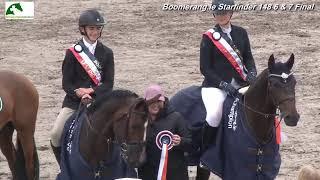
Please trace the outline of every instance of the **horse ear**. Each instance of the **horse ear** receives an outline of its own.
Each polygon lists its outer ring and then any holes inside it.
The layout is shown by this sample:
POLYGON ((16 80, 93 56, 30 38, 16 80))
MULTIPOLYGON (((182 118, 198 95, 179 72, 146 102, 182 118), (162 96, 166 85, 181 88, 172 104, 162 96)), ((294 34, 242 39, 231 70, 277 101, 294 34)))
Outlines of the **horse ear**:
POLYGON ((292 53, 289 59, 286 63, 287 67, 291 70, 293 66, 294 62, 294 54, 292 53))
POLYGON ((269 71, 270 71, 275 63, 274 55, 272 54, 269 58, 268 63, 268 67, 269 71))

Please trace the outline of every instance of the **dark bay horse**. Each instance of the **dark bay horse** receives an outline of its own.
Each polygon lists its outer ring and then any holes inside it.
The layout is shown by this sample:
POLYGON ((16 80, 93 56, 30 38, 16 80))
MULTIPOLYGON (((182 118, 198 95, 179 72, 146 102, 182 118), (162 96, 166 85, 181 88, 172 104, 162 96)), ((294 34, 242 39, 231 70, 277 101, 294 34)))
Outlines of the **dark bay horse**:
POLYGON ((39 102, 39 96, 37 91, 33 84, 24 76, 8 71, 0 71, 0 144, 0 148, 7 160, 14 179, 24 179, 33 180, 39 178, 39 163, 34 138, 35 127, 39 102), (13 146, 12 137, 15 129, 17 133, 17 149, 13 146))
MULTIPOLYGON (((280 111, 280 116, 288 126, 296 126, 299 118, 295 105, 295 87, 296 81, 291 70, 294 63, 294 55, 292 54, 288 61, 284 63, 276 63, 273 55, 270 56, 268 63, 268 68, 262 72, 244 95, 236 98, 232 97, 227 97, 224 106, 224 114, 219 128, 217 144, 213 145, 202 155, 201 162, 205 167, 224 179, 255 179, 259 176, 268 179, 273 179, 278 173, 280 166, 279 144, 275 142, 276 134, 276 128, 280 123, 275 123, 275 116, 278 108, 280 111), (240 173, 251 174, 246 172, 251 168, 253 176, 241 176, 240 173), (244 137, 246 141, 238 140, 233 136, 240 137, 244 137), (245 141, 253 143, 247 147, 245 141), (231 131, 232 136, 223 134, 231 131), (239 132, 242 126, 245 132, 239 132), (234 167, 238 164, 242 168, 234 167), (236 155, 232 157, 233 150, 236 155), (245 148, 241 149, 242 144, 245 148), (235 142, 232 143, 232 137, 235 142), (268 161, 267 163, 262 161, 268 161)), ((197 87, 191 87, 183 90, 177 94, 171 99, 179 110, 186 115, 186 119, 195 118, 191 124, 196 133, 200 133, 201 125, 205 119, 205 110, 201 103, 191 104, 193 103, 184 102, 179 105, 179 101, 185 101, 192 99, 201 99, 201 94, 197 93, 191 94, 197 87), (187 104, 189 111, 183 110, 183 104, 187 104), (192 111, 200 111, 196 113, 192 111), (199 114, 198 118, 195 114, 199 114)), ((210 174, 199 167, 198 170, 197 180, 207 180, 210 174)), ((200 145, 201 138, 197 137, 194 139, 196 145, 200 145)))
POLYGON ((64 132, 62 138, 62 150, 60 166, 61 171, 57 179, 65 180, 72 179, 80 179, 85 180, 98 179, 109 180, 118 178, 133 177, 138 177, 133 169, 145 161, 145 145, 147 118, 147 105, 143 98, 139 98, 135 93, 125 90, 115 90, 100 97, 87 108, 85 106, 82 108, 68 120, 64 128, 64 132))

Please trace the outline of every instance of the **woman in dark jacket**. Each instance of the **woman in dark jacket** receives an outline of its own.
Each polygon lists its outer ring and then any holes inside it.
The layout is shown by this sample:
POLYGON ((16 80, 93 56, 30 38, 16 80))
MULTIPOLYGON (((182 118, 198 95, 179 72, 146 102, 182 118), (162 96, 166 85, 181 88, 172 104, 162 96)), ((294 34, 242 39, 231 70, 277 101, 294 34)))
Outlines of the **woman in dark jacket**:
POLYGON ((144 180, 156 180, 158 172, 160 159, 161 155, 161 151, 156 144, 156 137, 158 133, 162 131, 167 130, 173 133, 173 148, 168 151, 168 155, 167 174, 166 176, 167 180, 188 180, 188 174, 187 163, 183 153, 186 151, 191 150, 191 135, 187 128, 185 121, 181 115, 173 110, 170 106, 167 98, 165 98, 164 94, 159 85, 151 85, 146 89, 145 94, 145 98, 147 102, 148 106, 149 114, 149 122, 147 130, 147 161, 139 170, 139 178, 142 178, 144 180))

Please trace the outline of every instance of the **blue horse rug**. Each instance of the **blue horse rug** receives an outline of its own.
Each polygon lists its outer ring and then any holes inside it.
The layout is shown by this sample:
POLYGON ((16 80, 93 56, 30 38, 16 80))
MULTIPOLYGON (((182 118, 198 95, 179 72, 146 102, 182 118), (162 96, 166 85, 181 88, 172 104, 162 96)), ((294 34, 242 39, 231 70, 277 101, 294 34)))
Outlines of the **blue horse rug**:
MULTIPOLYGON (((92 167, 85 161, 80 153, 80 149, 79 142, 80 132, 82 124, 86 117, 86 108, 83 108, 78 112, 72 115, 66 123, 63 132, 61 139, 62 147, 60 167, 61 171, 58 175, 56 179, 59 180, 113 180, 117 178, 121 178, 128 177, 135 178, 138 176, 133 168, 129 168, 120 155, 120 147, 114 144, 111 159, 107 161, 102 161, 100 165, 96 167, 92 167)), ((106 153, 106 158, 111 156, 106 153)))
POLYGON ((191 86, 181 90, 173 96, 170 100, 170 104, 173 108, 173 109, 181 114, 187 122, 189 130, 191 131, 192 136, 192 140, 194 152, 188 154, 187 159, 189 166, 194 166, 199 165, 201 140, 202 128, 205 122, 206 114, 206 110, 202 100, 201 91, 201 86, 191 86))
POLYGON ((216 144, 209 147, 207 151, 201 157, 201 163, 211 171, 225 180, 274 180, 279 171, 281 162, 279 151, 279 146, 276 142, 275 130, 273 131, 271 140, 266 144, 257 143, 253 132, 248 127, 247 121, 245 121, 245 117, 242 99, 227 97, 224 103, 223 116, 217 135, 216 144))

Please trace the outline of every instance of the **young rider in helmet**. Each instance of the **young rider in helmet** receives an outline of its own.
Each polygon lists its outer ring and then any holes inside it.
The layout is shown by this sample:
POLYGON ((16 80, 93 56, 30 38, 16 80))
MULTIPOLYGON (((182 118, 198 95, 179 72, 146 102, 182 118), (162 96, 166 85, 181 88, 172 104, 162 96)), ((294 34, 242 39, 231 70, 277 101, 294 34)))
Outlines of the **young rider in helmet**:
POLYGON ((104 19, 96 9, 90 9, 81 13, 79 20, 79 31, 83 37, 78 41, 76 45, 72 45, 67 51, 62 66, 62 85, 63 89, 66 93, 61 110, 54 124, 51 134, 51 146, 59 164, 60 162, 60 157, 61 147, 60 140, 65 122, 76 110, 81 100, 85 98, 91 99, 100 94, 113 89, 114 79, 114 60, 113 51, 98 40, 101 36, 104 25, 106 24, 104 19))
POLYGON ((207 146, 213 142, 217 128, 221 121, 222 113, 223 103, 227 95, 234 96, 238 93, 237 89, 248 85, 254 81, 257 73, 247 33, 244 28, 231 24, 231 20, 233 13, 233 11, 222 9, 218 7, 230 6, 234 5, 234 0, 213 0, 212 7, 216 7, 213 11, 213 17, 216 22, 216 25, 205 33, 203 35, 200 47, 200 71, 204 76, 203 87, 201 91, 203 101, 207 111, 206 122, 203 131, 203 147, 205 150, 207 146))

